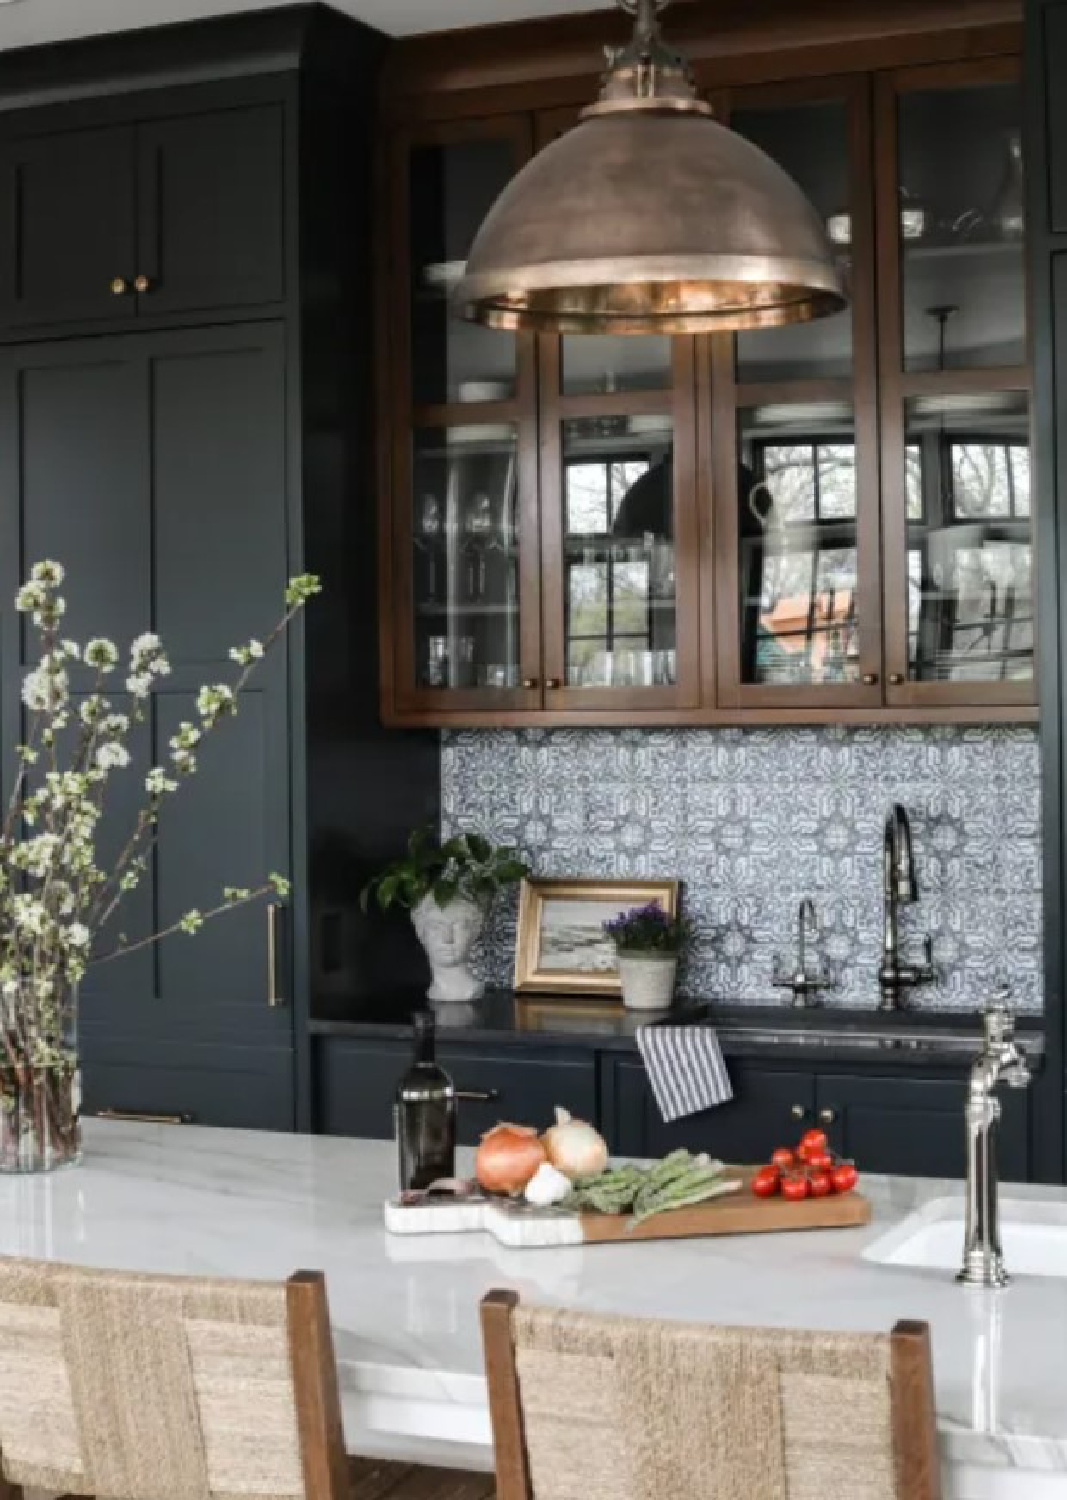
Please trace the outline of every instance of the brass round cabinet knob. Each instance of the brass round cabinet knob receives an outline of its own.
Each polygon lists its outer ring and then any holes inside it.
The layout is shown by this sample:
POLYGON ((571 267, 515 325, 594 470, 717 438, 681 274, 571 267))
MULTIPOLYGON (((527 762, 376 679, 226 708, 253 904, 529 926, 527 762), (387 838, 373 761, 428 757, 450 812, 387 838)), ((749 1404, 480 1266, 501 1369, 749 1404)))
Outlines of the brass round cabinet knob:
POLYGON ((146 294, 152 290, 152 284, 151 279, 147 276, 142 274, 137 276, 134 282, 134 288, 138 294, 146 294))
POLYGON ((862 683, 866 686, 875 686, 878 682, 878 675, 874 673, 865 673, 862 677, 862 683))
POLYGON ((523 679, 523 688, 527 691, 535 691, 539 685, 537 678, 530 677, 523 679))
POLYGON ((127 295, 130 289, 128 281, 122 277, 115 277, 110 284, 110 290, 112 295, 118 297, 127 295))
POLYGON ((820 1124, 827 1126, 835 1123, 837 1116, 836 1111, 831 1108, 826 1108, 819 1111, 818 1117, 820 1124))
POLYGON ((800 1104, 794 1104, 791 1109, 792 1118, 799 1121, 805 1119, 807 1112, 805 1107, 800 1104))
POLYGON ((890 685, 897 686, 903 685, 905 680, 904 675, 900 673, 891 673, 888 680, 890 685))
POLYGON ((560 680, 556 678, 547 678, 545 684, 546 690, 551 691, 556 691, 560 689, 562 685, 560 680))

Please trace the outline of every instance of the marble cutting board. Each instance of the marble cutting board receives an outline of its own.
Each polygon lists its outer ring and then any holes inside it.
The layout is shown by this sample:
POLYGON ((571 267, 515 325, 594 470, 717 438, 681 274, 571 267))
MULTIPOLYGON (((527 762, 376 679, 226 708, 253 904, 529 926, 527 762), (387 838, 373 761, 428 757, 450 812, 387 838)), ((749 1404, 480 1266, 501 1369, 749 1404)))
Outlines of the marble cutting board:
POLYGON ((523 1203, 500 1199, 477 1199, 466 1201, 438 1201, 405 1206, 394 1200, 384 1205, 385 1228, 392 1234, 407 1235, 488 1232, 508 1248, 541 1248, 586 1244, 631 1244, 639 1241, 856 1227, 870 1223, 872 1209, 868 1200, 858 1192, 792 1203, 781 1198, 757 1199, 748 1188, 755 1168, 732 1168, 727 1175, 736 1177, 737 1191, 695 1206, 661 1213, 630 1229, 630 1216, 531 1208, 523 1203))

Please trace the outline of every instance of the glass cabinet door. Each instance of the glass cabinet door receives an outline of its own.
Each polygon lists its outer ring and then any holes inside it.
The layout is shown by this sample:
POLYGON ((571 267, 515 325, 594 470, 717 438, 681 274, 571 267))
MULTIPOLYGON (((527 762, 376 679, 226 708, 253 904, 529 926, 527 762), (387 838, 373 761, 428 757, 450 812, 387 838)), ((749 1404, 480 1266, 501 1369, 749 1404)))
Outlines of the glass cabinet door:
POLYGON ((735 92, 730 105, 730 125, 773 157, 800 185, 823 219, 851 288, 851 305, 839 314, 810 323, 713 339, 709 350, 710 450, 717 531, 718 583, 719 697, 724 706, 863 706, 881 703, 877 439, 874 337, 873 198, 869 179, 870 111, 865 89, 855 81, 831 82, 735 92))
POLYGON ((496 198, 530 153, 530 132, 525 118, 438 127, 400 142, 394 175, 408 263, 397 271, 397 343, 393 398, 398 420, 393 466, 393 539, 396 562, 396 697, 402 708, 413 712, 493 711, 540 706, 540 675, 535 366, 532 338, 482 328, 458 319, 449 303, 474 237, 496 198))
POLYGON ((692 340, 633 337, 542 340, 542 552, 544 560, 546 707, 611 709, 695 705, 699 698, 698 551, 691 404, 685 399, 693 377, 692 340), (576 391, 571 369, 614 371, 619 380, 576 391))
POLYGON ((879 199, 881 270, 883 497, 889 702, 903 705, 1035 702, 1029 386, 1025 290, 1021 87, 1013 59, 909 71, 880 81, 879 123, 887 144, 880 163, 879 199))

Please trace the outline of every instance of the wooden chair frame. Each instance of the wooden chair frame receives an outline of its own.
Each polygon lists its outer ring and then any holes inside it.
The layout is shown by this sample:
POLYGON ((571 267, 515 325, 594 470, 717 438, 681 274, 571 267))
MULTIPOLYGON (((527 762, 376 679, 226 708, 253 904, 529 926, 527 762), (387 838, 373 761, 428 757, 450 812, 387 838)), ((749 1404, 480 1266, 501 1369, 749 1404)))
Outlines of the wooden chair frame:
MULTIPOLYGON (((287 1335, 306 1500, 349 1500, 350 1486, 335 1358, 324 1275, 320 1272, 298 1271, 286 1281, 287 1335)), ((0 1500, 24 1500, 23 1490, 7 1482, 0 1472, 0 1500)))
MULTIPOLYGON (((901 1320, 892 1330, 890 1350, 891 1386, 891 1416, 898 1500, 943 1500, 934 1399, 930 1332, 927 1323, 901 1320)), ((521 1400, 512 1332, 512 1314, 520 1299, 514 1291, 493 1290, 481 1302, 481 1322, 497 1472, 497 1500, 534 1500, 525 1445, 521 1400)))

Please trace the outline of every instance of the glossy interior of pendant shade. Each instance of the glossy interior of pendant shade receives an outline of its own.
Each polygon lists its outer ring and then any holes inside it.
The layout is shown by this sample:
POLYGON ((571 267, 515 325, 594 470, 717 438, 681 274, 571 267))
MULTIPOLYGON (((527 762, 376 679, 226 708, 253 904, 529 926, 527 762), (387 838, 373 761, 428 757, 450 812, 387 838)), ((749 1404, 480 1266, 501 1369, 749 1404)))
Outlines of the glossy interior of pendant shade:
POLYGON ((673 109, 658 113, 622 109, 592 116, 534 158, 501 195, 478 235, 454 299, 462 316, 499 328, 583 333, 693 332, 762 327, 807 320, 841 310, 847 302, 842 275, 820 219, 795 182, 758 148, 704 115, 673 109))

